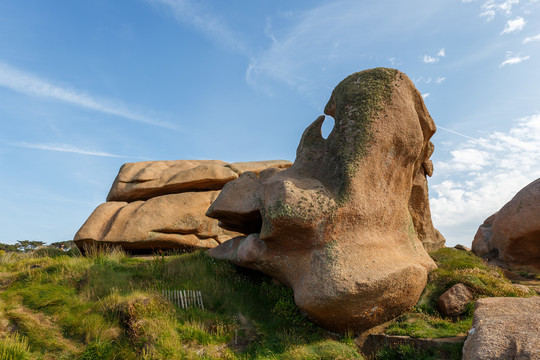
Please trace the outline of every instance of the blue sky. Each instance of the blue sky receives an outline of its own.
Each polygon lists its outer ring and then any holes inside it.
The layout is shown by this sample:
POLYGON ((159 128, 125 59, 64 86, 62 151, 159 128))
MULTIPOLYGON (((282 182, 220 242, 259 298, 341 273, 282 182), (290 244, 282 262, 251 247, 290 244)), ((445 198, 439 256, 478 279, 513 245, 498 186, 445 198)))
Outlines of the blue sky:
MULTIPOLYGON (((434 223, 448 240, 447 245, 470 244, 479 224, 511 198, 519 189, 540 176, 540 0, 506 0, 318 1, 246 0, 242 1, 194 0, 48 0, 0 1, 0 181, 0 226, 3 230, 0 242, 13 243, 18 240, 69 241, 97 205, 103 201, 122 163, 142 160, 221 159, 229 162, 274 159, 293 160, 302 131, 321 113, 333 87, 349 73, 379 66, 394 67, 406 73, 414 81, 439 129, 433 139, 435 174, 429 181, 434 223)), ((326 133, 332 128, 331 118, 325 124, 326 133)))

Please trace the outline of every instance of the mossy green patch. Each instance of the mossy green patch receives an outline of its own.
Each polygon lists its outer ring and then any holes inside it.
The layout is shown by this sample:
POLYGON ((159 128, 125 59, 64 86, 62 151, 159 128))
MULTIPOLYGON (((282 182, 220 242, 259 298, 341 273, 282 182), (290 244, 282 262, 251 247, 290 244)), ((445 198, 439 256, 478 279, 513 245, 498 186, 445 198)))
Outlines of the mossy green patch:
POLYGON ((336 122, 333 136, 329 138, 331 150, 337 155, 341 171, 340 198, 345 197, 349 190, 350 180, 355 174, 359 160, 367 154, 373 137, 371 126, 373 120, 385 107, 391 101, 392 85, 398 73, 397 69, 377 68, 352 74, 337 85, 327 106, 327 110, 335 105, 334 117, 336 122))

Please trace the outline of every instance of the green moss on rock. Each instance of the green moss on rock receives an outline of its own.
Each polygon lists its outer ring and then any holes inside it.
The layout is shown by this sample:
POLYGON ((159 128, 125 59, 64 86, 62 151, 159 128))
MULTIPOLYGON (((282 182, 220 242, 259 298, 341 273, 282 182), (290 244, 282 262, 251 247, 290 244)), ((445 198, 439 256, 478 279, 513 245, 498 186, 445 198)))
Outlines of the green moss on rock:
POLYGON ((325 113, 333 115, 336 122, 335 136, 329 138, 330 146, 337 157, 341 171, 340 197, 345 199, 349 189, 350 178, 354 176, 357 169, 359 160, 367 154, 373 138, 371 126, 372 122, 385 108, 390 102, 393 89, 392 85, 398 73, 396 69, 376 68, 370 70, 354 73, 339 83, 333 92, 330 100, 326 106, 325 113))

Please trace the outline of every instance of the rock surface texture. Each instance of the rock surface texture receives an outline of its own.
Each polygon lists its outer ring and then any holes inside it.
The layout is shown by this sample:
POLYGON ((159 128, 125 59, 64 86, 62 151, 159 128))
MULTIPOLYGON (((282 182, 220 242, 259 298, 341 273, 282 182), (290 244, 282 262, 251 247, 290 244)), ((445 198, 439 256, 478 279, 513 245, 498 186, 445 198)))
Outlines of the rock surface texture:
POLYGON ((439 297, 438 301, 438 305, 439 309, 443 315, 455 317, 465 312, 468 303, 473 300, 473 293, 468 287, 461 283, 457 283, 439 297))
POLYGON ((525 360, 540 359, 540 297, 532 297, 530 298, 486 298, 476 301, 472 328, 463 348, 463 360, 485 360, 506 359, 525 360))
POLYGON ((161 249, 211 248, 240 234, 219 228, 217 221, 205 216, 205 212, 218 195, 222 187, 228 182, 239 177, 243 172, 248 171, 255 176, 262 171, 270 168, 277 172, 292 165, 286 161, 265 161, 228 164, 222 161, 177 160, 179 161, 149 161, 123 164, 107 198, 107 202, 98 206, 75 236, 74 240, 79 248, 96 245, 116 245, 133 252, 149 252, 161 249))
POLYGON ((522 189, 506 204, 496 213, 485 220, 476 233, 472 245, 472 251, 479 256, 487 257, 497 264, 513 268, 540 272, 540 179, 537 179, 522 189))
POLYGON ((428 201, 426 176, 432 173, 431 155, 434 147, 429 140, 436 129, 419 93, 406 75, 394 69, 377 68, 350 75, 335 88, 324 112, 335 119, 335 126, 326 140, 321 136, 321 127, 325 117, 320 115, 305 131, 298 146, 296 160, 292 167, 279 172, 273 169, 264 170, 258 175, 245 171, 237 180, 229 182, 207 212, 209 216, 220 220, 220 227, 248 235, 235 238, 208 251, 211 256, 264 272, 292 288, 297 306, 312 320, 333 331, 362 331, 395 317, 412 307, 417 301, 426 284, 428 271, 436 267, 424 248, 435 249, 442 246, 444 240, 432 226, 428 201))

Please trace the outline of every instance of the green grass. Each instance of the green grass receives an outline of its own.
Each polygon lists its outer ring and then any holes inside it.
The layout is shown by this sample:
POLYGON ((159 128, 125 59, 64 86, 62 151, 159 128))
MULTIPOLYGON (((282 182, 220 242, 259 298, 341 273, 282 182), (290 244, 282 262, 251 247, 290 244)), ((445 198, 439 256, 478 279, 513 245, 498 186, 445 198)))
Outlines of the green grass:
MULTIPOLYGON (((86 258, 76 254, 69 256, 53 251, 30 253, 3 253, 0 257, 0 359, 198 359, 362 359, 349 333, 343 337, 329 333, 308 321, 295 306, 292 290, 272 282, 270 278, 257 272, 237 267, 228 262, 211 259, 203 252, 156 257, 149 260, 128 257, 121 250, 91 251, 86 258), (179 309, 160 295, 162 290, 188 290, 201 290, 205 308, 179 309)), ((469 304, 466 313, 457 318, 444 318, 437 310, 437 298, 454 284, 461 282, 473 289, 475 299, 488 296, 530 296, 512 286, 499 270, 489 266, 471 253, 445 248, 431 254, 440 267, 429 275, 428 284, 414 310, 399 317, 386 331, 390 334, 435 338, 465 334, 471 326, 473 303, 469 304)), ((416 350, 404 347, 382 349, 376 359, 415 359, 460 358, 451 354, 460 350, 416 350)))
POLYGON ((306 320, 294 304, 292 291, 271 281, 268 277, 255 272, 236 267, 228 262, 211 259, 203 252, 176 255, 145 260, 128 257, 120 251, 111 250, 106 252, 93 251, 87 257, 63 255, 57 252, 47 252, 18 254, 6 253, 0 256, 0 320, 0 358, 27 359, 251 359, 339 359, 362 358, 349 337, 342 338, 327 332, 306 320), (201 291, 205 308, 179 309, 161 296, 161 290, 176 290, 189 289, 201 291))
POLYGON ((386 346, 378 351, 375 357, 376 360, 431 360, 454 359, 459 360, 462 356, 462 350, 463 344, 447 344, 437 348, 421 349, 417 349, 409 345, 401 345, 394 347, 386 346))
POLYGON ((417 304, 411 312, 401 316, 387 328, 386 333, 392 335, 405 335, 417 338, 438 338, 465 335, 472 325, 474 302, 468 303, 467 312, 456 318, 449 318, 442 316, 439 312, 437 302, 439 297, 452 286, 458 283, 463 283, 473 291, 474 300, 484 297, 495 297, 502 296, 506 297, 527 296, 532 295, 515 288, 509 280, 505 278, 499 269, 488 265, 480 258, 472 253, 450 248, 443 248, 431 254, 439 268, 430 273, 427 285, 417 304))
POLYGON ((10 334, 0 339, 0 359, 9 360, 25 360, 30 359, 30 354, 28 344, 28 340, 24 337, 15 332, 16 333, 10 334))

